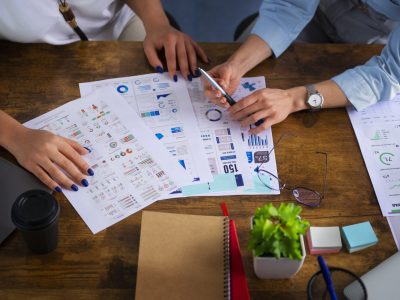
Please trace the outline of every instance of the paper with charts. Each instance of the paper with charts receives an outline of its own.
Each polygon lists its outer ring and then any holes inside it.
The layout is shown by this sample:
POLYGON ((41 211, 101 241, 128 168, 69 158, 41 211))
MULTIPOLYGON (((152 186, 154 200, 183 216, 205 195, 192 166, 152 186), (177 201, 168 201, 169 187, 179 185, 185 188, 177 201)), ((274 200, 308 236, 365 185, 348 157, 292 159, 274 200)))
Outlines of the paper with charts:
POLYGON ((348 113, 359 143, 362 154, 366 165, 377 197, 384 216, 400 216, 400 97, 398 94, 396 98, 390 101, 381 101, 365 110, 358 112, 353 108, 348 108, 348 113))
MULTIPOLYGON (((149 74, 80 84, 81 94, 84 95, 102 86, 109 85, 122 95, 152 130, 157 137, 159 129, 163 125, 163 137, 167 133, 173 137, 172 131, 174 127, 180 126, 187 140, 193 141, 197 140, 196 145, 192 147, 195 161, 199 161, 201 166, 206 167, 208 171, 212 175, 211 179, 201 175, 199 181, 183 187, 163 199, 199 195, 208 195, 212 193, 241 194, 247 189, 253 188, 253 181, 246 155, 246 144, 243 140, 239 124, 228 119, 228 116, 203 96, 203 88, 200 79, 195 79, 187 85, 181 76, 177 82, 171 81, 166 74, 149 74), (175 122, 164 122, 166 115, 173 115, 175 122), (158 96, 163 94, 169 94, 169 100, 158 96), (167 104, 174 103, 173 107, 167 104)), ((168 140, 163 138, 159 140, 166 146, 168 140)), ((175 155, 175 151, 170 152, 175 155)))
POLYGON ((140 210, 183 185, 191 183, 191 179, 184 169, 159 142, 155 136, 120 95, 109 88, 103 88, 83 98, 72 101, 56 109, 34 119, 24 124, 30 128, 47 130, 59 135, 72 139, 92 150, 85 158, 95 173, 93 177, 88 177, 89 187, 81 187, 78 192, 64 190, 65 195, 86 223, 92 232, 96 233, 140 210))
POLYGON ((207 160, 203 152, 197 150, 202 147, 199 129, 193 121, 195 118, 192 106, 190 102, 185 100, 189 97, 187 90, 182 82, 178 83, 174 82, 159 74, 150 74, 131 77, 121 78, 80 84, 80 90, 82 98, 102 86, 111 86, 121 95, 143 120, 170 153, 175 156, 181 165, 186 169, 187 173, 191 176, 194 183, 207 182, 213 179, 207 164, 207 160))
MULTIPOLYGON (((224 109, 215 105, 204 96, 202 80, 196 78, 191 82, 187 82, 189 93, 195 112, 199 127, 202 133, 202 137, 207 149, 212 149, 211 145, 213 141, 219 141, 218 137, 213 137, 211 133, 217 129, 224 128, 232 133, 229 142, 233 141, 232 147, 236 147, 238 153, 242 152, 246 154, 246 162, 240 161, 240 165, 245 164, 248 172, 250 173, 251 186, 248 185, 241 189, 226 189, 222 191, 214 190, 210 189, 211 195, 235 195, 258 194, 280 194, 278 186, 273 186, 273 190, 263 185, 259 179, 255 168, 262 163, 265 168, 272 173, 278 175, 276 166, 275 153, 270 151, 273 147, 272 131, 270 127, 259 135, 249 135, 247 131, 251 128, 240 128, 239 122, 232 121, 224 109)), ((237 101, 259 89, 266 88, 265 77, 254 77, 242 78, 239 87, 232 96, 237 101)), ((212 151, 207 154, 214 175, 213 169, 214 157, 218 157, 218 153, 214 154, 212 151)), ((199 187, 195 187, 193 194, 200 193, 199 187)), ((228 170, 225 164, 225 174, 228 170)))

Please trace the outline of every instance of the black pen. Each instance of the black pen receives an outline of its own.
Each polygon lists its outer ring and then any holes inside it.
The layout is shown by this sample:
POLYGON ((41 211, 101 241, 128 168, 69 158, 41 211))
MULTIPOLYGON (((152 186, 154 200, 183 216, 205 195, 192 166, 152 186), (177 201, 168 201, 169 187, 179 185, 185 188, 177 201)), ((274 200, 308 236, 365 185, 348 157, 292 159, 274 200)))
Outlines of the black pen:
MULTIPOLYGON (((202 68, 198 67, 198 69, 200 72, 213 87, 220 91, 227 101, 230 106, 232 106, 237 103, 236 102, 218 83, 205 71, 202 68)), ((253 125, 257 126, 261 125, 264 121, 264 119, 260 119, 253 125)))

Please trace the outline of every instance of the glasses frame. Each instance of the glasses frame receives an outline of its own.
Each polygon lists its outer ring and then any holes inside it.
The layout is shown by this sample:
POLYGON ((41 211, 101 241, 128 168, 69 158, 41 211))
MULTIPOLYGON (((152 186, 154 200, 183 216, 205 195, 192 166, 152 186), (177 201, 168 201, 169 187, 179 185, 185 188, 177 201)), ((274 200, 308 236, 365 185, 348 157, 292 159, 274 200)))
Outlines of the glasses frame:
MULTIPOLYGON (((368 294, 367 289, 364 282, 363 282, 361 278, 354 273, 346 269, 338 267, 329 267, 330 274, 336 271, 337 271, 346 273, 352 277, 353 277, 355 281, 358 281, 363 291, 364 295, 364 299, 367 300, 368 298, 368 294)), ((307 286, 307 296, 308 300, 312 300, 313 299, 312 292, 312 287, 314 283, 318 276, 322 276, 323 275, 321 270, 320 270, 315 273, 312 276, 309 280, 307 286)), ((326 288, 325 292, 326 296, 328 294, 328 290, 326 288)), ((330 298, 328 297, 323 297, 326 298, 330 298)))
MULTIPOLYGON (((313 189, 301 186, 292 186, 288 184, 283 182, 279 177, 264 169, 261 168, 266 162, 261 163, 256 169, 257 174, 259 179, 262 184, 272 190, 279 191, 285 189, 291 191, 295 199, 300 203, 306 206, 311 207, 318 207, 321 203, 324 198, 325 194, 326 183, 328 167, 328 154, 324 152, 317 151, 316 154, 320 154, 325 155, 325 167, 324 180, 323 184, 322 193, 319 192, 313 189), (264 182, 260 177, 260 172, 266 173, 277 180, 279 187, 279 189, 271 187, 264 182), (316 201, 309 203, 301 199, 300 195, 299 190, 302 190, 314 194, 316 197, 316 201)), ((279 143, 283 137, 288 136, 288 134, 281 136, 271 150, 266 152, 268 152, 268 158, 279 143)))

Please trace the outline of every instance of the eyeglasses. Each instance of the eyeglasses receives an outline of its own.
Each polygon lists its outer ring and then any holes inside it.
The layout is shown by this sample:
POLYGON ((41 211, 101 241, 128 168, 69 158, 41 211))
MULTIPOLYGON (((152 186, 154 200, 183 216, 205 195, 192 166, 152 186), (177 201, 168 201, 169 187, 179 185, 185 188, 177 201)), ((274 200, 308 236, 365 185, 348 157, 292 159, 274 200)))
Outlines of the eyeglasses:
MULTIPOLYGON (((357 299, 361 300, 368 299, 368 295, 367 290, 365 284, 362 279, 352 272, 346 269, 335 267, 329 267, 330 274, 338 299, 357 299)), ((322 271, 318 271, 311 277, 307 285, 307 292, 308 300, 325 300, 331 299, 329 294, 325 280, 322 271)))
MULTIPOLYGON (((283 189, 291 191, 295 199, 300 203, 305 205, 309 207, 315 207, 319 206, 324 196, 326 183, 328 163, 328 157, 327 153, 323 152, 316 152, 316 154, 320 154, 325 156, 325 172, 322 193, 319 192, 313 189, 301 186, 292 186, 284 182, 278 177, 267 170, 263 168, 264 162, 259 165, 256 169, 257 174, 260 181, 263 185, 272 190, 278 191, 283 189)), ((287 135, 282 135, 279 139, 275 146, 269 151, 267 157, 272 153, 283 137, 287 135)))

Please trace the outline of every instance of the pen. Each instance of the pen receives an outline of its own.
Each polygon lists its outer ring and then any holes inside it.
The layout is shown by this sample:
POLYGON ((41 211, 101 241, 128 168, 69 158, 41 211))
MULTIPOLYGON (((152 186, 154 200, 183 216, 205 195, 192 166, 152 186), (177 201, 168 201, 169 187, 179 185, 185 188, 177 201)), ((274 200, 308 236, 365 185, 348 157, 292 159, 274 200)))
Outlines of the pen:
MULTIPOLYGON (((236 102, 218 83, 204 70, 202 68, 198 67, 198 69, 200 72, 213 87, 220 91, 227 101, 230 106, 233 106, 236 102)), ((264 120, 263 119, 256 121, 255 125, 258 126, 263 123, 264 120)))
POLYGON ((230 106, 233 106, 236 102, 218 83, 205 71, 202 68, 198 67, 198 69, 200 72, 212 86, 221 92, 222 94, 226 99, 230 106))
POLYGON ((334 288, 332 280, 330 274, 329 269, 325 261, 322 256, 319 255, 318 258, 318 262, 320 266, 321 271, 323 275, 331 300, 337 300, 337 297, 334 288))

